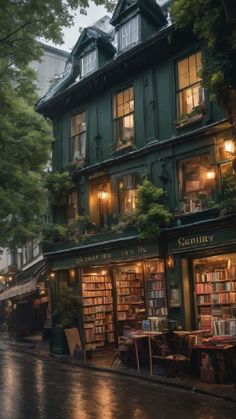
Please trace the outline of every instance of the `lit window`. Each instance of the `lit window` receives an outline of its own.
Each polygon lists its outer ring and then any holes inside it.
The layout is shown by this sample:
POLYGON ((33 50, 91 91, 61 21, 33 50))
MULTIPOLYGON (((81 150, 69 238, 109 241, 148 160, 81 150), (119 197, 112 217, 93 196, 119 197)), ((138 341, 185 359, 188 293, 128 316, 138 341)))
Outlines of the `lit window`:
POLYGON ((201 52, 198 52, 178 62, 177 68, 178 76, 178 90, 177 95, 178 115, 180 116, 191 113, 194 109, 203 103, 204 99, 202 95, 201 79, 199 75, 202 66, 201 57, 201 52))
POLYGON ((87 54, 82 58, 81 63, 81 73, 82 77, 93 71, 95 71, 97 68, 97 55, 96 50, 93 51, 87 54))
POLYGON ((115 143, 117 148, 123 148, 133 144, 134 134, 134 91, 133 87, 131 87, 115 95, 114 96, 114 113, 115 135, 115 143))
POLYGON ((119 179, 118 183, 119 199, 119 204, 120 214, 124 215, 131 214, 136 210, 137 204, 137 188, 138 184, 137 179, 137 175, 126 175, 119 179))
POLYGON ((91 218, 93 222, 96 226, 99 231, 105 231, 109 230, 111 222, 111 210, 112 202, 111 185, 109 177, 103 177, 91 180, 89 187, 89 213, 91 218))
POLYGON ((72 117, 72 135, 71 139, 72 155, 72 161, 77 161, 85 159, 86 151, 86 129, 85 112, 82 112, 72 117))
POLYGON ((187 159, 179 161, 179 178, 180 198, 183 203, 183 208, 182 208, 184 212, 191 212, 200 211, 205 209, 209 207, 212 196, 213 189, 215 186, 216 175, 214 166, 212 166, 210 156, 209 154, 203 154, 187 159))
POLYGON ((138 42, 139 38, 139 23, 138 16, 137 16, 129 21, 120 27, 119 32, 119 50, 123 50, 132 45, 138 42))

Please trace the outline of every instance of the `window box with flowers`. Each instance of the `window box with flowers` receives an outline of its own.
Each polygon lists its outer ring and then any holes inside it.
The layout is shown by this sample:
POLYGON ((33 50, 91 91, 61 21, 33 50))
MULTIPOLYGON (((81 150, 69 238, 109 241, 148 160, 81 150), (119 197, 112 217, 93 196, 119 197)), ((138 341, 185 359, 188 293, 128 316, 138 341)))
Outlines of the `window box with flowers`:
POLYGON ((205 115, 205 106, 203 105, 199 105, 193 108, 193 109, 190 113, 182 114, 175 122, 176 127, 179 127, 177 128, 184 126, 203 120, 203 119, 205 115))

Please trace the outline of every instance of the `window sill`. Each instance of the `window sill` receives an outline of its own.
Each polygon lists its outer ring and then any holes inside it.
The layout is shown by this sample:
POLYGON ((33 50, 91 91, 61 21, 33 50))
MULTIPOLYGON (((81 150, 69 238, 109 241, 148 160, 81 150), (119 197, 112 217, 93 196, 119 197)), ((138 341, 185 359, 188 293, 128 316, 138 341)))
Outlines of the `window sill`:
POLYGON ((202 113, 193 116, 189 118, 184 119, 175 121, 175 125, 177 128, 181 128, 195 123, 203 120, 204 118, 204 114, 202 113))

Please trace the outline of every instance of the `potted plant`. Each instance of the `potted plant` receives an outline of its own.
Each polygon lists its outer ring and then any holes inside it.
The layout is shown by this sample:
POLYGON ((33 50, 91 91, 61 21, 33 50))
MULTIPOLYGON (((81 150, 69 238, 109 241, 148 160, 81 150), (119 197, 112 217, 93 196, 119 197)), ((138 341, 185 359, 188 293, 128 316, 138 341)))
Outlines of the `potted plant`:
POLYGON ((70 328, 77 325, 78 322, 77 319, 78 306, 81 302, 81 297, 75 295, 75 290, 67 286, 60 289, 57 294, 53 312, 52 315, 53 322, 53 326, 50 345, 50 351, 55 354, 63 354, 68 353, 68 347, 64 331, 65 328, 70 328))

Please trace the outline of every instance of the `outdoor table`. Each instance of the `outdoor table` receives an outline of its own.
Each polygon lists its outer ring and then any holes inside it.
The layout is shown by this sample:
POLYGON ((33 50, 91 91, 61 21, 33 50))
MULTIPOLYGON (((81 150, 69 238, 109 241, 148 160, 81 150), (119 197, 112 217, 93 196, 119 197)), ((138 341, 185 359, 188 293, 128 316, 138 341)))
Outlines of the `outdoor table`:
POLYGON ((151 364, 151 358, 152 354, 151 349, 151 341, 152 337, 159 336, 163 334, 163 332, 153 331, 146 331, 142 333, 132 334, 131 333, 132 340, 133 338, 135 348, 135 352, 137 368, 138 372, 140 371, 139 351, 138 345, 139 341, 143 339, 147 339, 148 343, 149 364, 150 366, 151 364))
POLYGON ((214 369, 216 383, 224 383, 231 382, 236 380, 236 374, 235 367, 233 362, 233 358, 236 354, 236 344, 199 344, 192 347, 191 365, 191 369, 194 375, 200 376, 201 357, 202 353, 206 353, 211 359, 212 365, 214 369))

